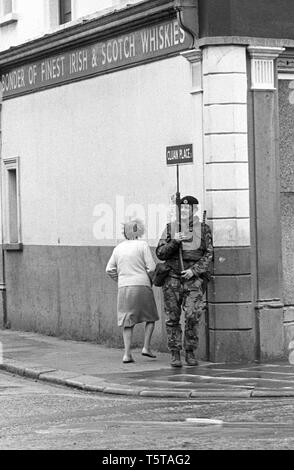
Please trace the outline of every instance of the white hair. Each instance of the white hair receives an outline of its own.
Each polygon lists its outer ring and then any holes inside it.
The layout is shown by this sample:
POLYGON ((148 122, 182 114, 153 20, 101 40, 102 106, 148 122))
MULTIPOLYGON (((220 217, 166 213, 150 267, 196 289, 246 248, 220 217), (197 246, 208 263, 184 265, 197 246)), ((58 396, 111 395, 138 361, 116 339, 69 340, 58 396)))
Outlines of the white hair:
POLYGON ((122 224, 123 226, 123 234, 126 239, 131 240, 137 239, 143 236, 145 232, 145 229, 144 224, 142 220, 137 218, 134 218, 122 224))

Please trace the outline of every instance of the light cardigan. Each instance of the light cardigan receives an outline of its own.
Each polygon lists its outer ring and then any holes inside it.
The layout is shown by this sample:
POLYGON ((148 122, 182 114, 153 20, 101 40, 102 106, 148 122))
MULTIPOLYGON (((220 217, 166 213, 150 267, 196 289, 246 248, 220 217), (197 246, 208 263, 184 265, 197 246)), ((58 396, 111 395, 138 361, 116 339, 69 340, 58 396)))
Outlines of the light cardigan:
POLYGON ((155 265, 150 249, 146 241, 140 240, 126 240, 116 246, 108 263, 106 269, 106 273, 113 279, 118 281, 118 287, 135 286, 141 285, 142 286, 151 286, 151 282, 147 273, 154 271, 155 265))

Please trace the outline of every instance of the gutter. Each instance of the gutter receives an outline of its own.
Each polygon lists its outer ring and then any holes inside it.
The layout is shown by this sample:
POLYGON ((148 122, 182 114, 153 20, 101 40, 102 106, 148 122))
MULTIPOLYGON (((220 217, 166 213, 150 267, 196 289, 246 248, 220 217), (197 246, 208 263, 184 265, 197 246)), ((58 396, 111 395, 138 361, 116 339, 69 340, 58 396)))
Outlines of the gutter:
POLYGON ((195 48, 197 39, 199 39, 199 15, 198 0, 175 0, 175 9, 177 13, 177 18, 182 29, 192 36, 192 43, 191 48, 195 48))

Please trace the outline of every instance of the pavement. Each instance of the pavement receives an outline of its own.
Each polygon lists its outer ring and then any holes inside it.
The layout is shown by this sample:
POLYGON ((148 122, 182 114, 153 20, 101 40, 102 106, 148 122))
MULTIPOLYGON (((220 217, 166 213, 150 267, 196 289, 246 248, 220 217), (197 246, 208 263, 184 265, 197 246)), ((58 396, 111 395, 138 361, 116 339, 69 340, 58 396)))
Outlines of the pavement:
POLYGON ((138 349, 131 351, 136 362, 128 364, 122 364, 123 350, 89 342, 73 341, 31 333, 8 330, 0 330, 0 369, 10 373, 45 382, 74 388, 89 392, 118 395, 188 399, 213 398, 235 398, 294 397, 294 366, 287 362, 236 364, 202 362, 196 367, 185 366, 178 369, 169 367, 170 357, 168 353, 156 352, 156 359, 144 357, 138 349))

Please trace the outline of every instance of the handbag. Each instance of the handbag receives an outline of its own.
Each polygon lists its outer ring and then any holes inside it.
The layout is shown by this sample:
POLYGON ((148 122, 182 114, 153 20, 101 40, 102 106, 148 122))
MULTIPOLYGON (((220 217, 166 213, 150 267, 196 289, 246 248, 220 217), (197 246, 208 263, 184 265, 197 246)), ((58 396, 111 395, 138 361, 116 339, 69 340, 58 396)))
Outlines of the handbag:
POLYGON ((152 280, 154 285, 158 287, 162 287, 164 284, 165 280, 169 273, 171 269, 171 268, 167 263, 163 262, 164 263, 157 263, 154 271, 153 278, 152 280))

